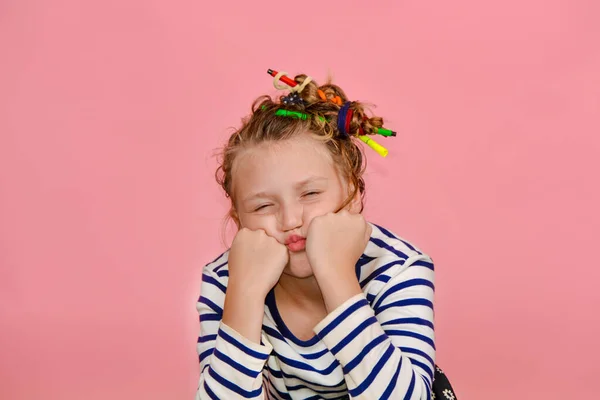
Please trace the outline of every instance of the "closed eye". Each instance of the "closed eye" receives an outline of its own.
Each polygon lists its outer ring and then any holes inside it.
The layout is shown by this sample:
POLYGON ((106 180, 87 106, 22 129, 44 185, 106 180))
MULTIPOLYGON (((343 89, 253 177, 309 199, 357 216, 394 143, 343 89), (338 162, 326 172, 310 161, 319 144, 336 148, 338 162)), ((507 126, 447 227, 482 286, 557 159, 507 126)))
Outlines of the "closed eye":
POLYGON ((303 195, 304 197, 309 196, 311 196, 316 195, 321 193, 319 192, 309 192, 303 195))
POLYGON ((256 212, 264 209, 272 205, 269 204, 264 205, 260 206, 253 211, 256 212))

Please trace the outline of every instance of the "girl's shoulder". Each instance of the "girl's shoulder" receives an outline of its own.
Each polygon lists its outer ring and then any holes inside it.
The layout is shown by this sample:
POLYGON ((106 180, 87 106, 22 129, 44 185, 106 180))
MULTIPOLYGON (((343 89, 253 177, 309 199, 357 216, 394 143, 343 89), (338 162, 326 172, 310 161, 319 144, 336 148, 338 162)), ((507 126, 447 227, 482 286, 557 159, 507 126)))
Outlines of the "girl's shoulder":
POLYGON ((428 257, 419 247, 388 229, 380 225, 370 222, 369 223, 372 228, 372 234, 368 245, 365 251, 365 255, 370 256, 388 256, 392 255, 405 260, 413 257, 417 257, 421 256, 428 257))
POLYGON ((203 280, 211 279, 219 281, 221 283, 226 285, 229 275, 228 268, 228 264, 229 248, 226 251, 222 253, 217 257, 209 263, 204 265, 203 270, 203 280))
POLYGON ((356 272, 362 287, 366 290, 369 284, 384 284, 392 279, 401 280, 403 275, 407 279, 416 274, 410 271, 415 271, 417 275, 424 275, 431 279, 434 268, 432 259, 417 246, 388 229, 374 223, 368 222, 372 227, 372 233, 368 244, 363 254, 356 264, 356 272), (415 268, 424 269, 416 272, 415 268))

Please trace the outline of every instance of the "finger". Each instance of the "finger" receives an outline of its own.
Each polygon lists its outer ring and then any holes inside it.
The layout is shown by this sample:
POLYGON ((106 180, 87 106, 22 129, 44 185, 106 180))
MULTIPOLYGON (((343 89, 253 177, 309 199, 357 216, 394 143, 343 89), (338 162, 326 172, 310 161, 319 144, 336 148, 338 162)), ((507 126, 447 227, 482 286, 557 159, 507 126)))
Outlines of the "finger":
POLYGON ((251 231, 257 234, 257 235, 261 235, 262 237, 262 235, 267 236, 266 232, 262 229, 258 229, 251 231))
POLYGON ((257 229, 257 232, 261 233, 260 234, 270 238, 275 238, 268 233, 270 232, 267 232, 267 230, 260 228, 261 229, 257 229))

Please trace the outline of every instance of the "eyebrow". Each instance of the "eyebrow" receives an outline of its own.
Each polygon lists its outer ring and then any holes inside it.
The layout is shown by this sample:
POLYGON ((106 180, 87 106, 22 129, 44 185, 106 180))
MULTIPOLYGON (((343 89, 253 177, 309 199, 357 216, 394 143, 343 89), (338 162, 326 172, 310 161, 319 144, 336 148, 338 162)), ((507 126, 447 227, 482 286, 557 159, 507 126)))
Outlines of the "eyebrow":
MULTIPOLYGON (((325 181, 329 180, 326 177, 312 176, 299 182, 295 184, 295 188, 298 189, 303 187, 311 183, 325 181)), ((252 200, 256 198, 264 197, 268 197, 269 196, 267 192, 261 191, 262 192, 258 192, 252 193, 243 199, 243 202, 246 202, 252 200)))

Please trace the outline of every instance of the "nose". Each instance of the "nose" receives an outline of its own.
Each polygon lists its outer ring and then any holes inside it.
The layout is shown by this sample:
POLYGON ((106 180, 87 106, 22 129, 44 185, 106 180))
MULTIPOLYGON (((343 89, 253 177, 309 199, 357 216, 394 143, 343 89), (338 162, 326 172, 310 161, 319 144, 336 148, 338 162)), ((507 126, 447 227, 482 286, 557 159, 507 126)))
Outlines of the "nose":
POLYGON ((290 231, 298 228, 302 226, 303 209, 302 205, 298 204, 285 204, 280 207, 279 220, 279 224, 282 231, 290 231))

